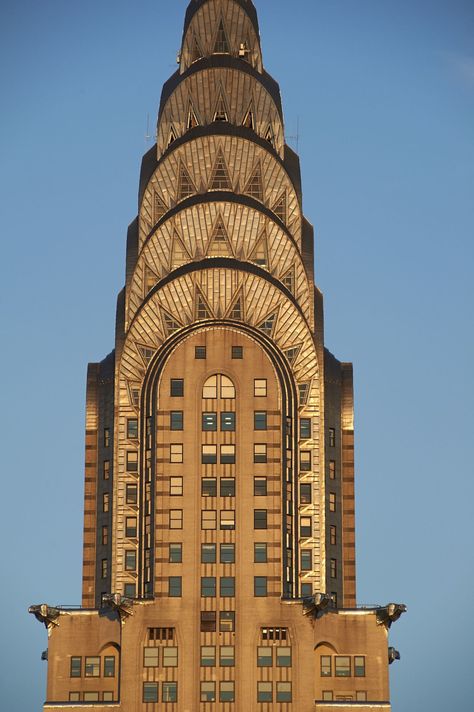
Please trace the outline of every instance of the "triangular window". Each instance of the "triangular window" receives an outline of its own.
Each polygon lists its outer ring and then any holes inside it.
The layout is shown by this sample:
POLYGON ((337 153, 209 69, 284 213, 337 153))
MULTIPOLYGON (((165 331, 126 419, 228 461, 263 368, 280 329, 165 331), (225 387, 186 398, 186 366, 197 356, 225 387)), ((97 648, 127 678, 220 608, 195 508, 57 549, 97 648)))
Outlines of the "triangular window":
POLYGON ((262 202, 263 202, 263 188, 261 168, 259 162, 255 167, 247 184, 245 188, 244 193, 262 202))
POLYGON ((287 207, 286 192, 284 192, 279 198, 275 204, 272 209, 275 215, 285 224, 287 220, 287 207))
POLYGON ((273 146, 271 147, 275 147, 274 133, 273 132, 271 125, 269 125, 265 135, 265 139, 273 146))
POLYGON ((181 328, 181 324, 176 320, 166 311, 162 308, 162 319, 164 328, 166 333, 170 335, 175 332, 181 328))
POLYGON ((179 233, 175 233, 173 237, 172 247, 171 254, 171 262, 170 266, 172 270, 187 262, 191 259, 190 256, 178 234, 179 233))
POLYGON ((250 106, 246 114, 242 123, 242 125, 246 128, 248 128, 254 130, 255 127, 254 122, 254 118, 253 113, 252 106, 250 106))
POLYGON ((273 313, 268 315, 265 320, 258 325, 258 328, 266 334, 271 337, 276 323, 277 317, 277 312, 273 312, 273 313))
POLYGON ((284 354, 292 366, 295 362, 297 357, 301 349, 301 346, 298 346, 291 348, 284 351, 284 354))
POLYGON ((137 347, 140 354, 142 358, 146 365, 147 365, 153 356, 155 352, 155 349, 151 348, 151 347, 139 344, 137 344, 137 347))
POLYGON ((167 207, 161 197, 156 193, 154 193, 153 211, 154 223, 156 224, 167 211, 167 207))
POLYGON ((295 277, 294 268, 292 267, 282 276, 281 281, 286 288, 293 294, 295 289, 295 277))
POLYGON ((168 145, 168 147, 176 140, 177 136, 175 130, 173 126, 171 126, 169 136, 167 147, 168 145))
POLYGON ((213 119, 214 122, 229 122, 228 116, 228 112, 226 104, 223 97, 222 93, 220 93, 217 101, 213 119))
POLYGON ((199 121, 198 120, 192 104, 190 103, 188 111, 187 129, 189 130, 199 125, 199 121))
POLYGON ((219 24, 218 30, 214 47, 214 54, 230 54, 230 49, 223 23, 222 19, 219 24))
POLYGON ((212 315, 206 301, 203 296, 199 290, 197 290, 196 295, 196 319, 200 320, 204 319, 208 319, 212 318, 212 315))
POLYGON ((240 295, 234 302, 230 310, 229 315, 231 319, 239 320, 239 321, 243 320, 243 313, 242 298, 240 295))
POLYGON ((146 263, 144 271, 144 294, 146 295, 155 285, 159 280, 158 276, 146 263))
POLYGON ((191 46, 190 61, 192 63, 200 59, 203 55, 202 51, 199 45, 196 35, 194 34, 191 46))
POLYGON ((232 190, 232 187, 228 171, 223 154, 219 151, 213 170, 209 187, 209 190, 232 190))
POLYGON ((229 241, 228 236, 221 218, 219 218, 214 229, 213 235, 211 239, 208 251, 208 256, 223 256, 232 255, 232 250, 229 241))
POLYGON ((187 170, 183 164, 181 164, 179 169, 178 182, 178 186, 177 201, 180 201, 196 193, 196 189, 187 170))
POLYGON ((268 254, 266 238, 265 234, 263 234, 258 242, 255 247, 250 256, 250 261, 251 261, 260 266, 267 268, 268 266, 268 254))

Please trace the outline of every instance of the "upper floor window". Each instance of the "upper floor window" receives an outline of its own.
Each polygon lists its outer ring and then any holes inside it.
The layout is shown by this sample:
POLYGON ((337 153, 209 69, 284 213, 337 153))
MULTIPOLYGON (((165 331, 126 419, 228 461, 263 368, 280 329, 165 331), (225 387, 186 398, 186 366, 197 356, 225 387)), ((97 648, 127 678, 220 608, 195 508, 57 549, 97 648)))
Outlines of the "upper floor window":
POLYGON ((311 436, 311 419, 309 418, 301 418, 300 421, 300 438, 303 439, 309 439, 311 436))
POLYGON ((170 384, 170 395, 174 397, 180 397, 184 396, 184 379, 171 379, 170 384))
POLYGON ((329 446, 331 447, 335 447, 336 435, 336 433, 335 428, 329 428, 329 446))
POLYGON ((267 380, 265 379, 255 379, 254 382, 254 396, 257 397, 266 397, 267 395, 267 380))
POLYGON ((183 431, 183 411, 170 411, 170 430, 177 431, 183 431))
POLYGON ((202 396, 205 399, 215 399, 219 398, 224 399, 235 399, 235 388, 233 382, 227 376, 220 374, 216 374, 209 377, 205 382, 203 387, 202 396))
POLYGON ((138 419, 134 418, 131 418, 127 419, 127 438, 130 439, 137 439, 138 437, 138 419))

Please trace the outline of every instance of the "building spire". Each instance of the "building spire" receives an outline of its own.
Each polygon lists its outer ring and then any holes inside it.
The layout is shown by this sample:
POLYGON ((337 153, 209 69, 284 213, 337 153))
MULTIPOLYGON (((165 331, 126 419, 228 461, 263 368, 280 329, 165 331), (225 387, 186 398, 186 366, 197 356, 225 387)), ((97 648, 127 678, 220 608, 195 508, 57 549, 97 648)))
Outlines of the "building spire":
POLYGON ((180 57, 180 70, 182 74, 197 60, 215 55, 227 55, 244 60, 260 72, 263 71, 257 13, 253 4, 250 0, 192 0, 188 7, 185 19, 181 52, 180 57))

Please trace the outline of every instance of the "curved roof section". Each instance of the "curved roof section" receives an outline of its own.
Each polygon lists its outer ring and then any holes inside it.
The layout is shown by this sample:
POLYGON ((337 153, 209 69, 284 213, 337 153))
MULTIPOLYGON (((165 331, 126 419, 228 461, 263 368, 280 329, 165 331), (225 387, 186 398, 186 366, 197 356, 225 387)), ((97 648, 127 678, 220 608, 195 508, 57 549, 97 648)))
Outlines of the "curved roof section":
POLYGON ((262 76, 232 68, 220 66, 191 72, 183 76, 183 80, 178 84, 163 107, 158 125, 157 138, 157 148, 159 157, 163 154, 171 142, 182 136, 193 127, 208 126, 216 121, 219 111, 220 123, 229 123, 235 126, 245 126, 254 130, 257 135, 271 143, 281 157, 284 153, 284 128, 280 108, 262 81, 262 76))
POLYGON ((213 55, 201 59, 192 64, 187 71, 182 74, 177 70, 163 85, 158 116, 158 122, 160 121, 161 115, 165 105, 169 98, 181 81, 183 81, 194 72, 198 72, 205 69, 222 68, 226 68, 235 69, 252 75, 256 80, 261 82, 273 99, 283 121, 283 114, 280 90, 278 83, 266 72, 259 73, 246 62, 242 60, 229 55, 213 55))
MULTIPOLYGON (((254 27, 257 36, 259 36, 259 29, 257 11, 251 0, 226 0, 229 2, 233 2, 239 5, 246 12, 254 27)), ((210 0, 191 0, 186 12, 183 33, 183 39, 188 29, 192 19, 196 12, 202 8, 210 0)))

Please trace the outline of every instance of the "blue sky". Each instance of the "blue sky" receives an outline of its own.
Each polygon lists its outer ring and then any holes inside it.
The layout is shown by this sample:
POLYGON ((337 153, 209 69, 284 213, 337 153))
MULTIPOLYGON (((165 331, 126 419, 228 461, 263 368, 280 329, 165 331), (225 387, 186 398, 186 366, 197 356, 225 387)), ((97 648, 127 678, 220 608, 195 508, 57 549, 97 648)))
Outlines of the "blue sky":
MULTIPOLYGON (((288 137, 295 137, 298 123, 305 212, 316 228, 316 279, 325 296, 326 345, 340 358, 354 362, 356 398, 358 593, 360 603, 406 602, 410 612, 391 629, 391 644, 399 649, 403 659, 391 668, 393 712, 465 710, 474 687, 469 658, 474 627, 469 612, 473 602, 473 460, 471 452, 473 383, 474 73, 474 3, 470 0, 262 0, 258 2, 265 66, 281 85, 288 137)), ((83 0, 79 4, 57 0, 2 0, 0 7, 0 205, 2 246, 1 277, 3 500, 1 527, 4 566, 0 596, 3 610, 0 679, 2 705, 11 712, 39 710, 44 697, 46 668, 39 655, 47 644, 45 631, 26 613, 29 603, 79 603, 81 582, 84 394, 87 361, 99 360, 113 348, 116 295, 123 285, 126 227, 136 214, 140 157, 151 144, 144 139, 149 114, 152 133, 162 84, 175 69, 186 0, 83 0)))

